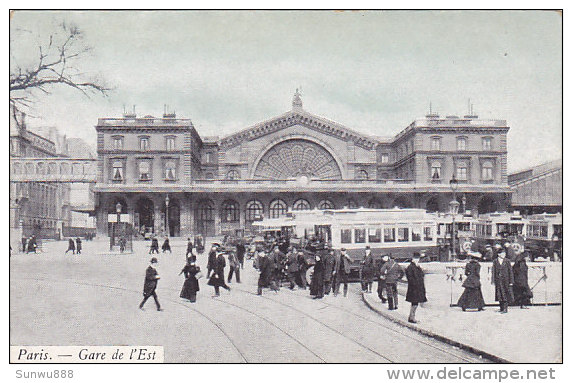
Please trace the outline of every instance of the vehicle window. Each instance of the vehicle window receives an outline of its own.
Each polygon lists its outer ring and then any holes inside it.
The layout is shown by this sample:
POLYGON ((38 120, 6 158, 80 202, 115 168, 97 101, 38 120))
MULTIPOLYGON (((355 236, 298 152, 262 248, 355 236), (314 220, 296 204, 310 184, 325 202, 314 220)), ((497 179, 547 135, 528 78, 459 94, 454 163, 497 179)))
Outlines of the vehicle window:
POLYGON ((433 239, 432 231, 432 227, 428 226, 425 226, 424 229, 424 241, 432 241, 433 239))
POLYGON ((398 228, 398 242, 405 242, 409 241, 409 228, 398 228))
POLYGON ((365 243, 366 239, 366 229, 364 228, 357 228, 354 230, 355 238, 355 243, 365 243))
POLYGON ((421 241, 421 227, 419 226, 413 226, 411 232, 411 240, 414 241, 421 241))
POLYGON ((395 242, 395 228, 384 228, 384 242, 395 242))
POLYGON ((347 244, 351 243, 351 229, 341 229, 341 243, 347 244))
POLYGON ((369 228, 368 231, 368 239, 370 243, 380 243, 381 241, 381 229, 379 228, 369 228))

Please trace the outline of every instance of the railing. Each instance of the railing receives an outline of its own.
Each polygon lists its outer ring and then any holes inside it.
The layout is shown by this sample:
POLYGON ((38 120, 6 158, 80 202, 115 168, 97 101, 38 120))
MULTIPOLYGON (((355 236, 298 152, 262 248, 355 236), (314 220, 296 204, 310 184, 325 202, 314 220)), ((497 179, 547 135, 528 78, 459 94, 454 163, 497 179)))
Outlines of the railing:
POLYGON ((51 157, 45 158, 10 158, 10 181, 15 182, 69 182, 92 183, 96 182, 97 170, 97 159, 91 159, 61 158, 51 157))

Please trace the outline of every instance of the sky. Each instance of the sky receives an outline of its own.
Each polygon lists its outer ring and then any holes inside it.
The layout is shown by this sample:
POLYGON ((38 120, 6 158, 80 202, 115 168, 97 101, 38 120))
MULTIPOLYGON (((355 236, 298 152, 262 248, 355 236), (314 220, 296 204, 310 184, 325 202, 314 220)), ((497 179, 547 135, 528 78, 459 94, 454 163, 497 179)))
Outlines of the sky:
POLYGON ((227 135, 288 111, 296 88, 301 88, 305 110, 370 135, 393 136, 429 111, 429 104, 440 115, 467 115, 469 98, 479 118, 505 119, 510 129, 508 136, 508 172, 562 157, 562 19, 559 13, 548 11, 262 11, 132 11, 72 12, 16 11, 10 21, 11 68, 30 65, 37 57, 39 45, 47 43, 60 22, 76 25, 83 33, 83 43, 94 48, 76 64, 86 76, 98 78, 112 89, 107 96, 93 95, 86 97, 73 89, 55 88, 49 95, 37 94, 27 122, 32 126, 55 126, 69 137, 80 137, 95 147, 97 118, 122 116, 124 105, 130 110, 135 106, 137 115, 162 116, 165 104, 181 118, 190 118, 201 136, 227 135))

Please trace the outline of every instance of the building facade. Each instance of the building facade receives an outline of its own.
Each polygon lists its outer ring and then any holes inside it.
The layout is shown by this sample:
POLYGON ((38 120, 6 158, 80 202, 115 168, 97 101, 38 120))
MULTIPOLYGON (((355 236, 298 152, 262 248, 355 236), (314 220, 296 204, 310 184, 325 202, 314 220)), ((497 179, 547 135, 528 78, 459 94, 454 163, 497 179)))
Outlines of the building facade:
POLYGON ((482 213, 504 210, 510 202, 510 189, 507 183, 507 133, 509 128, 504 120, 483 120, 473 116, 439 116, 433 113, 416 120, 394 137, 382 138, 364 134, 304 110, 300 95, 295 93, 290 111, 224 137, 200 137, 190 120, 176 118, 175 114, 166 114, 161 118, 125 115, 121 118, 100 118, 96 127, 98 138, 98 179, 95 187, 98 235, 107 235, 109 223, 116 220, 118 203, 121 211, 120 219, 132 223, 138 231, 187 237, 191 234, 216 235, 251 229, 253 222, 265 217, 279 217, 289 210, 370 207, 376 208, 403 207, 423 208, 432 211, 447 211, 453 195, 449 182, 454 176, 458 181, 457 197, 463 209, 482 213))
POLYGON ((562 213, 562 160, 560 159, 526 169, 513 173, 508 176, 508 181, 510 186, 513 191, 511 203, 512 209, 518 210, 523 214, 562 213))
MULTIPOLYGON (((43 182, 16 182, 10 181, 10 223, 13 240, 19 241, 22 236, 28 237, 34 235, 39 238, 58 238, 62 235, 63 227, 71 224, 70 194, 70 184, 43 182)), ((25 114, 12 110, 10 114, 10 158, 32 158, 39 159, 66 156, 65 136, 59 136, 56 130, 50 129, 52 137, 42 135, 43 131, 35 132, 27 128, 25 114)), ((50 174, 51 169, 47 161, 38 161, 34 169, 13 169, 17 172, 26 173, 50 174)))

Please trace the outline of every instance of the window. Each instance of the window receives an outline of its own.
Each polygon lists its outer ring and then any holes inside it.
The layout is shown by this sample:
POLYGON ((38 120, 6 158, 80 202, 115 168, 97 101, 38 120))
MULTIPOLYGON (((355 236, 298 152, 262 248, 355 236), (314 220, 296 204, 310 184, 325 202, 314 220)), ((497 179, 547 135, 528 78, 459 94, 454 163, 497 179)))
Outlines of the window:
POLYGON ((431 150, 434 151, 440 151, 441 149, 441 138, 439 137, 432 137, 431 140, 431 150))
POLYGON ((348 206, 346 206, 350 209, 357 209, 358 207, 358 206, 355 200, 351 199, 348 200, 348 206))
POLYGON ((121 136, 117 136, 113 137, 113 149, 116 150, 122 150, 123 148, 123 137, 121 136))
POLYGON ((405 242, 409 241, 409 228, 398 228, 398 242, 405 242))
POLYGON ((113 181, 122 181, 123 179, 123 163, 119 161, 115 161, 113 164, 113 170, 112 177, 113 181))
POLYGON ((221 209, 221 222, 239 222, 239 207, 237 202, 232 200, 228 200, 223 202, 221 209))
POLYGON ((386 164, 389 163, 389 154, 387 153, 382 153, 381 156, 381 162, 382 164, 386 164))
POLYGON ((365 243, 366 239, 366 229, 364 228, 356 228, 355 230, 354 228, 355 243, 365 243))
POLYGON ((466 181, 467 179, 467 166, 465 162, 459 162, 457 165, 456 174, 456 178, 461 181, 466 181))
POLYGON ((145 161, 141 161, 139 164, 139 180, 144 181, 146 181, 150 180, 150 166, 149 162, 145 161))
POLYGON ((482 165, 481 173, 481 177, 483 181, 489 181, 493 180, 493 166, 491 162, 489 161, 484 161, 482 165))
POLYGON ((214 162, 214 153, 210 151, 205 153, 205 161, 206 163, 210 163, 214 162))
POLYGON ((287 210, 287 206, 285 202, 279 199, 278 199, 276 200, 275 200, 270 203, 269 210, 270 218, 278 218, 286 214, 287 210))
POLYGON ((464 137, 458 137, 457 140, 457 150, 460 151, 465 151, 467 147, 467 139, 464 137))
POLYGON ((351 242, 351 229, 341 229, 341 243, 346 244, 352 243, 351 242))
POLYGON ((205 179, 209 180, 213 180, 214 178, 214 174, 210 172, 209 172, 205 174, 205 179))
POLYGON ((384 242, 395 242, 395 228, 385 228, 383 229, 384 233, 384 242))
POLYGON ((256 200, 251 200, 253 201, 250 201, 246 204, 245 217, 246 222, 249 223, 255 221, 261 220, 263 217, 263 206, 261 202, 256 200))
POLYGON ((165 179, 168 180, 176 180, 176 164, 172 161, 167 161, 165 164, 165 179))
POLYGON ((318 205, 318 209, 323 210, 334 209, 335 207, 333 203, 329 200, 321 200, 318 205))
POLYGON ((175 149, 175 137, 169 136, 171 137, 166 137, 166 142, 165 140, 166 146, 166 150, 169 151, 174 151, 175 149))
POLYGON ((483 137, 482 140, 482 149, 486 151, 488 151, 492 150, 492 137, 483 137))
POLYGON ((421 227, 419 226, 413 226, 411 230, 411 240, 415 242, 420 241, 421 241, 421 227))
POLYGON ((140 150, 142 151, 146 151, 150 149, 150 141, 149 137, 140 137, 140 150))
POLYGON ((240 179, 240 173, 236 170, 230 170, 227 174, 226 176, 226 180, 236 180, 240 179))
POLYGON ((381 229, 379 228, 369 228, 368 231, 368 239, 369 243, 380 243, 381 241, 381 229))
POLYGON ((437 180, 441 179, 441 163, 437 161, 433 161, 431 165, 431 177, 433 180, 437 180))
POLYGON ((356 175, 356 179, 361 180, 367 180, 369 177, 367 171, 362 169, 361 171, 360 169, 356 175))
POLYGON ((423 229, 424 237, 424 241, 432 241, 433 239, 433 235, 432 233, 433 231, 431 226, 425 226, 423 229))
POLYGON ((304 199, 300 199, 296 201, 295 201, 293 205, 293 209, 294 211, 309 210, 311 209, 310 205, 308 201, 304 199))

